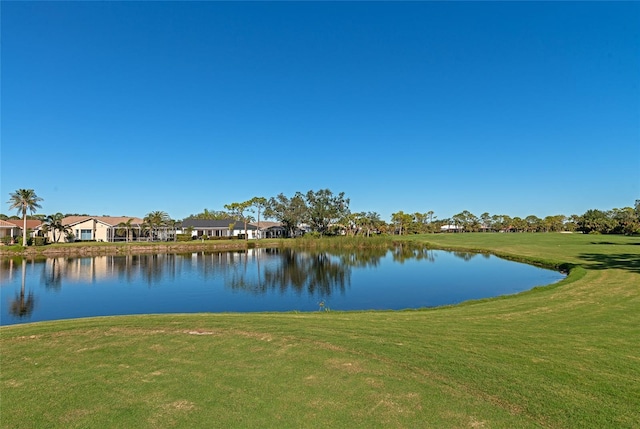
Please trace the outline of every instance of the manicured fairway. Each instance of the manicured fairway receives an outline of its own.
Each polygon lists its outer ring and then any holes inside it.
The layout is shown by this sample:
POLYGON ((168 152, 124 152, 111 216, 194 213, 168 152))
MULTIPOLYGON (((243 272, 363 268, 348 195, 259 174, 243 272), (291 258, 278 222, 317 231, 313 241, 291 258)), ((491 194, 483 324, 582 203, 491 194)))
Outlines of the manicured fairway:
POLYGON ((243 428, 361 427, 366 428, 640 428, 640 238, 557 234, 484 234, 432 235, 410 237, 440 247, 487 250, 522 258, 575 265, 566 281, 517 295, 438 309, 394 312, 347 312, 169 315, 101 318, 0 327, 1 365, 1 424, 3 428, 114 428, 200 427, 243 428))

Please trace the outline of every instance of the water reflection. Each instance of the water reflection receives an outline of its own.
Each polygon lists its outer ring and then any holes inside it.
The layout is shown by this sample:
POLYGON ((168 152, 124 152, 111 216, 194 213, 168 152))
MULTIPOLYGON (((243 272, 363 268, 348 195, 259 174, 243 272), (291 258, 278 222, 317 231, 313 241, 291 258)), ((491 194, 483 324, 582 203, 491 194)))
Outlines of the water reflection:
POLYGON ((152 254, 148 255, 98 256, 76 258, 62 257, 49 258, 36 262, 41 265, 40 276, 41 284, 50 289, 60 289, 64 283, 94 283, 101 280, 115 278, 129 282, 137 281, 141 276, 149 286, 168 276, 175 276, 175 262, 176 255, 168 254, 152 254))
POLYGON ((25 293, 26 277, 26 271, 27 261, 22 259, 21 282, 21 286, 20 293, 16 295, 15 299, 11 301, 9 311, 11 315, 20 319, 30 316, 35 306, 35 300, 33 292, 25 293))
POLYGON ((431 262, 435 262, 435 251, 431 249, 411 243, 398 243, 393 249, 393 260, 396 262, 403 263, 407 260, 418 260, 420 261, 425 260, 431 262))
POLYGON ((333 309, 405 308, 451 304, 465 300, 515 292, 559 280, 563 276, 551 271, 542 280, 521 281, 519 270, 541 270, 534 267, 502 261, 510 266, 504 266, 493 257, 494 270, 491 278, 485 281, 459 264, 478 265, 473 261, 491 259, 491 255, 482 255, 466 252, 448 252, 430 249, 410 243, 402 243, 390 248, 307 250, 280 248, 224 252, 202 252, 171 254, 107 255, 74 258, 60 257, 37 260, 4 260, 0 263, 3 309, 1 324, 95 315, 211 311, 260 311, 317 310, 318 302, 330 302, 333 309), (432 264, 439 269, 426 268, 432 264), (38 294, 37 305, 34 290, 38 294))
POLYGON ((343 294, 350 283, 350 265, 345 261, 326 252, 316 253, 294 251, 290 249, 284 249, 276 252, 273 256, 277 256, 280 260, 279 264, 269 266, 264 269, 264 281, 257 290, 249 285, 254 292, 264 293, 270 290, 278 290, 283 291, 290 288, 298 294, 305 292, 314 296, 330 296, 335 289, 343 294))

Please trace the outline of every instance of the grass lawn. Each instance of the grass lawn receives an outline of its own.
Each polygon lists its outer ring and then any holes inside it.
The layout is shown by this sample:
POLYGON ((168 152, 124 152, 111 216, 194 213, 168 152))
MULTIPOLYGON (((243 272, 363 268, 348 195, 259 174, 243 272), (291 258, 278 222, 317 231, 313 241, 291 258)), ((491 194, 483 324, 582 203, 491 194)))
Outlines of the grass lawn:
POLYGON ((0 327, 0 421, 2 428, 156 428, 160 427, 283 428, 430 428, 640 428, 640 237, 565 234, 475 234, 416 235, 412 238, 438 247, 483 250, 541 262, 574 264, 571 275, 561 283, 516 295, 434 309, 408 311, 160 315, 96 318, 0 327))

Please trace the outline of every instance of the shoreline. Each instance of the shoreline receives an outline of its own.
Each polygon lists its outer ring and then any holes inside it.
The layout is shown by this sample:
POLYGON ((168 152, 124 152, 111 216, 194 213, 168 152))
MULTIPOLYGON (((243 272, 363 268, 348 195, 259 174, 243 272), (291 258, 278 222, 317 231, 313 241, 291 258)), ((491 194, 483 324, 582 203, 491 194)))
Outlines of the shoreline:
MULTIPOLYGON (((23 249, 14 249, 7 250, 0 248, 0 260, 9 258, 20 257, 32 258, 37 257, 82 256, 160 253, 186 253, 195 251, 236 250, 259 247, 263 247, 262 243, 259 244, 255 241, 248 242, 242 241, 227 241, 199 242, 162 242, 140 243, 94 243, 89 245, 83 244, 59 246, 55 245, 27 247, 23 249)), ((269 246, 278 245, 273 240, 265 241, 269 246)))

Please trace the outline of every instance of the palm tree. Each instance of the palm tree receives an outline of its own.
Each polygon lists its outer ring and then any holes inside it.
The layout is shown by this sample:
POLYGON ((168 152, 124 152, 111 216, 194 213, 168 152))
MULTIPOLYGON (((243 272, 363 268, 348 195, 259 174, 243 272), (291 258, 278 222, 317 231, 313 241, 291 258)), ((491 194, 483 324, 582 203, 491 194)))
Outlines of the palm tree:
POLYGON ((257 234, 257 239, 261 238, 260 215, 261 213, 266 207, 268 203, 267 199, 263 197, 255 197, 250 200, 251 205, 257 210, 257 226, 258 228, 256 232, 257 234))
POLYGON ((36 209, 41 207, 38 203, 44 199, 38 197, 33 189, 19 189, 10 195, 10 199, 7 204, 10 204, 10 209, 17 209, 19 214, 22 213, 23 219, 23 246, 27 246, 27 226, 26 228, 27 220, 27 210, 32 214, 36 212, 36 209))
POLYGON ((55 213, 57 214, 47 216, 44 221, 44 225, 48 230, 52 232, 52 238, 54 243, 58 242, 58 238, 62 238, 62 234, 65 234, 70 231, 70 227, 62 223, 64 216, 62 213, 55 213), (61 232, 60 237, 55 236, 57 231, 61 232))
POLYGON ((152 211, 145 216, 144 221, 146 225, 150 228, 150 236, 152 242, 154 239, 154 233, 156 229, 166 225, 170 222, 170 218, 166 212, 162 211, 152 211))
POLYGON ((132 225, 133 220, 131 217, 129 220, 125 222, 121 222, 117 225, 118 231, 126 231, 126 242, 129 242, 130 238, 130 232, 133 226, 132 225))

